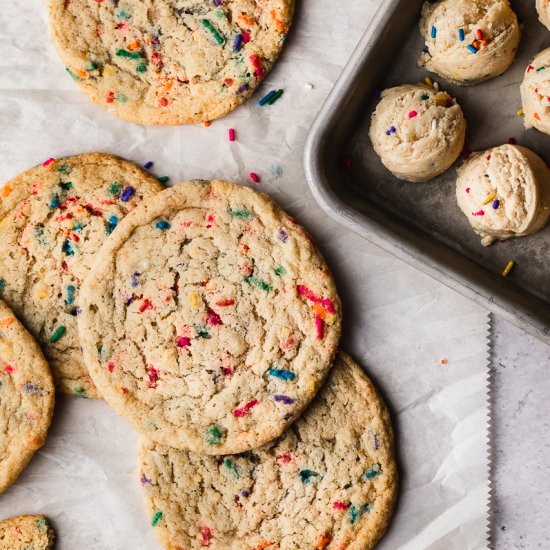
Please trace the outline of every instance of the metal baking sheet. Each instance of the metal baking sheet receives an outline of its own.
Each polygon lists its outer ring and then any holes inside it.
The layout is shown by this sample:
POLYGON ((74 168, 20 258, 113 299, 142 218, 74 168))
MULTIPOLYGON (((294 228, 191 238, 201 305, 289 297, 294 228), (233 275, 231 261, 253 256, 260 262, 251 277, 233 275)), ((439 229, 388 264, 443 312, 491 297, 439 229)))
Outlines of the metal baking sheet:
POLYGON ((443 175, 429 183, 413 184, 400 181, 385 169, 372 148, 368 135, 371 114, 376 104, 376 90, 411 82, 421 82, 429 75, 460 102, 468 121, 467 148, 474 151, 506 143, 511 137, 519 144, 531 148, 550 164, 550 137, 535 130, 525 131, 522 118, 515 114, 521 105, 519 87, 529 60, 537 53, 550 45, 550 33, 538 20, 534 2, 511 2, 522 26, 522 38, 516 61, 503 76, 470 88, 455 86, 417 66, 417 60, 424 45, 418 27, 422 0, 385 0, 352 56, 313 124, 307 139, 304 161, 309 186, 319 204, 330 216, 379 246, 546 342, 550 344, 550 225, 534 236, 497 243, 485 249, 456 204, 455 193, 456 169, 462 159, 443 175), (507 279, 502 276, 502 270, 511 259, 517 264, 507 279), (340 161, 343 154, 352 155, 352 168, 346 169, 340 161))

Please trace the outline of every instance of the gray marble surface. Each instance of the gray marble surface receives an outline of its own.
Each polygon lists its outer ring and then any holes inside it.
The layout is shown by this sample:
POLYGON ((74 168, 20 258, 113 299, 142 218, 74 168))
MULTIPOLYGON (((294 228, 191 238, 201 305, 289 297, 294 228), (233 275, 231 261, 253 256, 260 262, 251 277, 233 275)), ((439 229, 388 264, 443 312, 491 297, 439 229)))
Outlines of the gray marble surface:
POLYGON ((493 545, 495 549, 550 549, 550 534, 548 528, 550 521, 550 421, 548 414, 548 400, 550 396, 550 378, 547 373, 550 366, 550 347, 529 336, 500 319, 494 318, 492 342, 493 352, 493 474, 494 522, 492 535, 493 545))

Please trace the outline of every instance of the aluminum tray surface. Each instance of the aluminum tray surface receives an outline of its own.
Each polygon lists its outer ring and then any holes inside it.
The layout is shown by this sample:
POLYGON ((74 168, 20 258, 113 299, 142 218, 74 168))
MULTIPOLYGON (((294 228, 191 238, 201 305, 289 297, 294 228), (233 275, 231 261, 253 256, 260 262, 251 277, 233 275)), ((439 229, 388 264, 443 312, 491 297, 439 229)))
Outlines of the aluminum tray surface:
POLYGON ((347 65, 313 125, 306 144, 305 165, 308 182, 315 197, 328 214, 378 245, 550 344, 550 225, 534 236, 497 243, 485 249, 455 202, 456 169, 463 160, 459 161, 446 173, 429 183, 415 184, 400 181, 386 170, 373 150, 368 135, 371 114, 376 105, 377 90, 405 83, 421 82, 429 75, 460 102, 468 122, 467 149, 475 151, 506 143, 512 138, 519 144, 531 148, 550 164, 550 137, 535 130, 524 130, 522 118, 515 113, 521 108, 520 87, 524 71, 533 56, 550 45, 550 33, 538 20, 534 2, 511 2, 522 26, 522 38, 516 61, 504 75, 485 83, 471 87, 455 86, 417 66, 417 60, 424 45, 418 27, 422 0, 386 0, 347 65), (511 259, 517 264, 507 279, 502 276, 502 271, 511 259), (351 168, 346 169, 341 161, 341 154, 350 154, 353 160, 351 168))

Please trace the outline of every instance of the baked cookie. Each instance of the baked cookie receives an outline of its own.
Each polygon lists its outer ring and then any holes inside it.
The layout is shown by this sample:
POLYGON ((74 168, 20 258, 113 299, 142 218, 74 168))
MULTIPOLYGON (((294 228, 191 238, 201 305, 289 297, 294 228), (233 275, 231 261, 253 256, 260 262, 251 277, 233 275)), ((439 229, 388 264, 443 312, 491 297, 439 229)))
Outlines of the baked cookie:
POLYGON ((487 246, 495 241, 524 236, 532 234, 544 227, 550 218, 550 170, 541 158, 531 151, 523 147, 512 145, 504 145, 483 152, 475 154, 459 169, 456 189, 458 205, 467 217, 475 232, 482 237, 482 245, 487 246))
POLYGON ((207 121, 221 117, 243 103, 255 90, 278 57, 290 26, 294 8, 294 0, 105 0, 48 0, 52 40, 69 73, 89 98, 114 114, 128 121, 144 124, 183 124, 207 121))
POLYGON ((331 274, 305 232, 268 197, 244 186, 218 181, 190 181, 164 191, 151 200, 145 201, 120 223, 97 257, 95 268, 84 284, 79 328, 86 364, 102 395, 116 411, 150 439, 179 448, 212 454, 230 454, 261 446, 277 437, 296 419, 318 391, 332 363, 341 331, 340 304, 331 274))
POLYGON ((1 406, 0 423, 0 492, 5 491, 16 479, 38 449, 44 444, 53 412, 55 395, 53 382, 49 367, 40 349, 32 337, 16 318, 13 312, 0 300, 0 402, 1 406))
POLYGON ((517 17, 507 0, 428 0, 423 4, 420 28, 426 47, 419 60, 419 66, 424 66, 429 70, 458 85, 473 85, 500 75, 505 72, 514 60, 520 40, 520 32, 517 17))
POLYGON ((534 127, 542 132, 550 135, 550 47, 539 53, 528 66, 525 72, 524 79, 520 87, 524 114, 524 124, 527 129, 534 127))
POLYGON ((28 516, 17 516, 0 522, 0 550, 50 550, 53 546, 55 538, 55 534, 51 528, 46 517, 42 515, 30 515, 28 516))
POLYGON ((550 29, 550 0, 536 0, 536 6, 539 17, 539 19, 543 25, 550 29))
POLYGON ((382 91, 382 98, 372 116, 370 131, 370 138, 376 152, 385 166, 398 178, 413 182, 425 182, 444 172, 456 161, 464 146, 466 125, 462 110, 456 101, 446 93, 424 85, 412 85, 408 84, 382 91))
POLYGON ((40 344, 49 362, 56 385, 61 391, 89 397, 99 397, 83 363, 76 325, 76 317, 79 311, 79 286, 94 261, 94 254, 119 221, 143 198, 154 194, 163 188, 158 181, 127 161, 106 154, 85 154, 58 160, 51 159, 39 166, 26 171, 0 189, 0 296, 13 310, 40 344))
POLYGON ((397 474, 393 451, 393 438, 389 415, 373 384, 360 368, 345 353, 339 353, 326 384, 304 414, 277 442, 257 450, 238 455, 219 457, 190 453, 142 440, 139 459, 142 485, 156 535, 163 546, 169 550, 209 548, 213 550, 296 549, 347 549, 366 550, 374 547, 389 525, 397 490, 397 474))

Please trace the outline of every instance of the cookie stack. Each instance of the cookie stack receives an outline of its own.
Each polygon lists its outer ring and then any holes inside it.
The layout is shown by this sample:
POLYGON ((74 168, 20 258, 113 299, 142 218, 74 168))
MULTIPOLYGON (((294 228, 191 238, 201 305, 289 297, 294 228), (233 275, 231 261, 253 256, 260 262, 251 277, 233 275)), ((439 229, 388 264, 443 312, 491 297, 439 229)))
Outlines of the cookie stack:
POLYGON ((0 464, 14 479, 36 448, 44 442, 53 406, 52 380, 44 356, 14 315, 18 316, 41 345, 60 391, 87 397, 103 397, 142 436, 138 473, 159 541, 167 548, 371 548, 384 533, 394 506, 397 473, 393 455, 393 438, 388 413, 367 376, 347 355, 337 351, 341 330, 341 305, 329 268, 306 232, 268 197, 247 187, 222 181, 189 181, 168 189, 132 163, 105 154, 89 154, 56 160, 50 159, 4 186, 0 227, 2 297, 15 311, 2 310, 2 342, 7 342, 0 350, 3 381, 1 390, 15 402, 23 396, 25 408, 14 405, 18 420, 11 440, 25 441, 16 468, 6 460, 0 464), (28 410, 32 410, 36 425, 29 428, 28 410))

